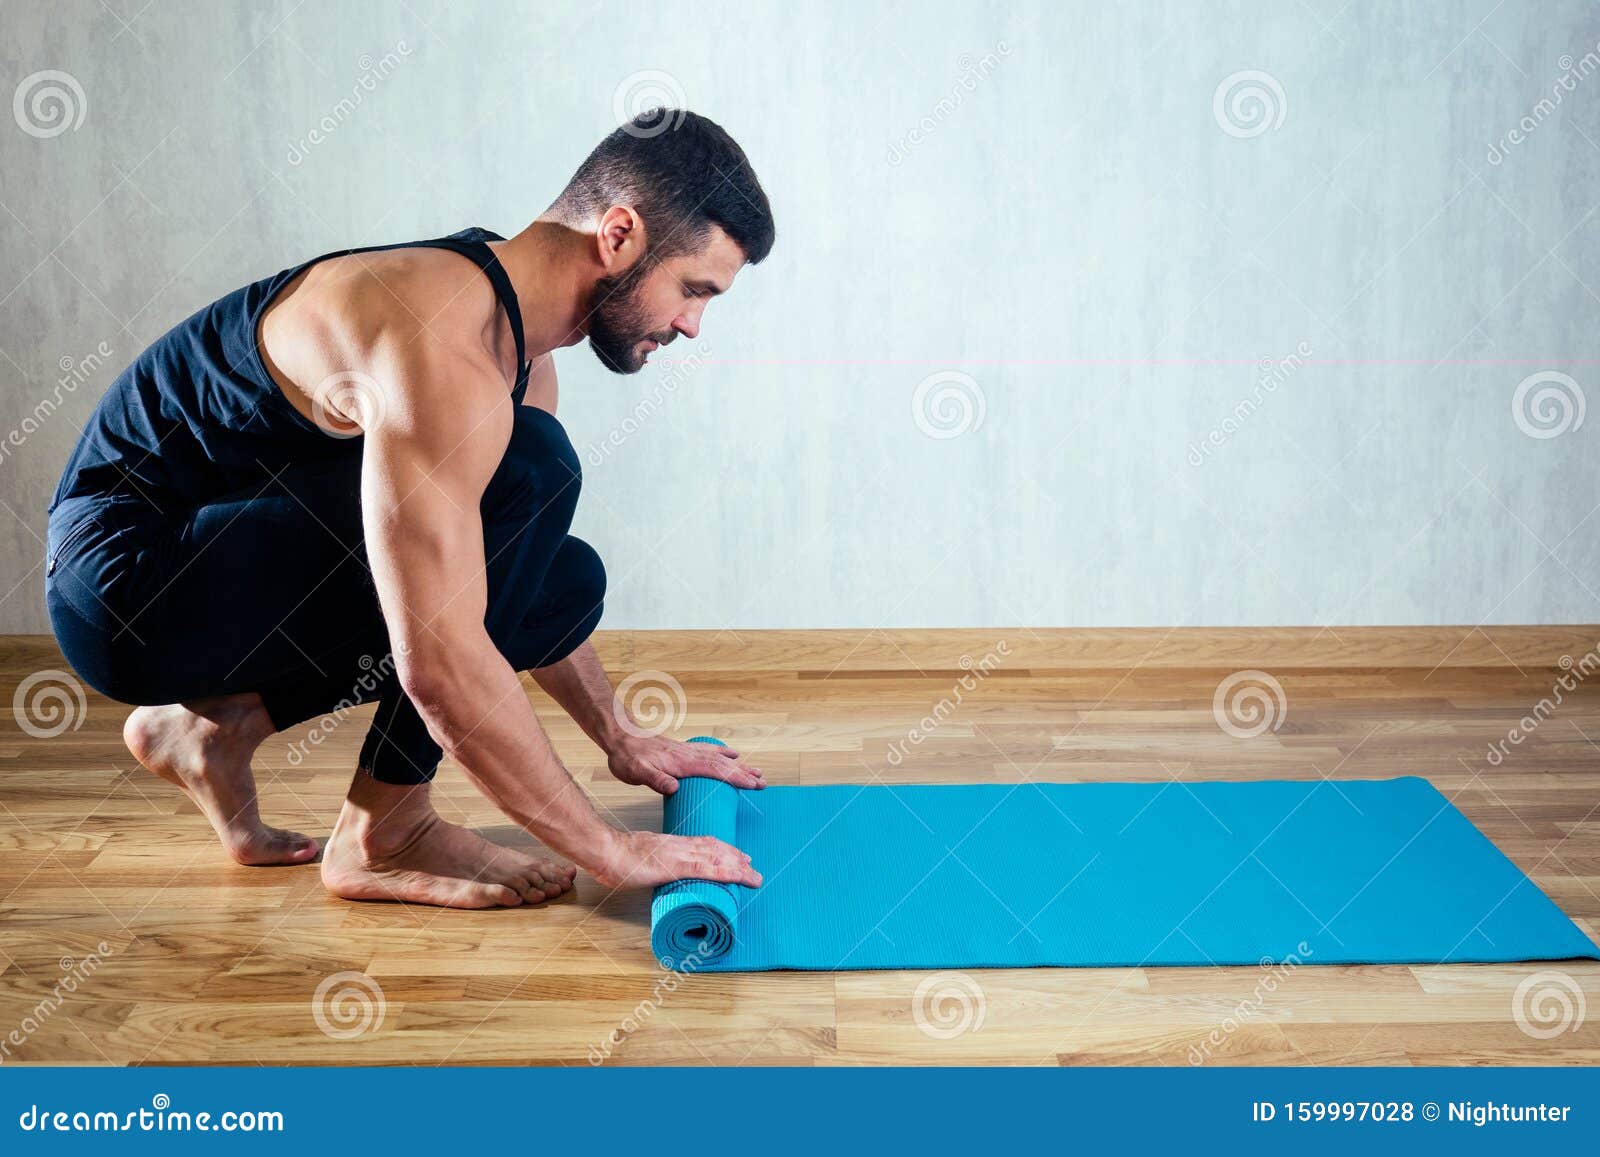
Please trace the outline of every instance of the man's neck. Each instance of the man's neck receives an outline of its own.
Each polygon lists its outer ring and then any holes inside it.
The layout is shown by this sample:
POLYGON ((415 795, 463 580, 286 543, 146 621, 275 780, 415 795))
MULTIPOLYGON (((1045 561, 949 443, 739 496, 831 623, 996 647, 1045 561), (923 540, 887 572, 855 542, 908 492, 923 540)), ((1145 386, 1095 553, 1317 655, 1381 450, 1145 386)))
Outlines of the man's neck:
POLYGON ((556 348, 579 343, 587 332, 587 306, 595 280, 588 257, 593 250, 594 238, 556 222, 540 218, 502 244, 492 245, 511 282, 521 309, 527 355, 531 360, 556 348))

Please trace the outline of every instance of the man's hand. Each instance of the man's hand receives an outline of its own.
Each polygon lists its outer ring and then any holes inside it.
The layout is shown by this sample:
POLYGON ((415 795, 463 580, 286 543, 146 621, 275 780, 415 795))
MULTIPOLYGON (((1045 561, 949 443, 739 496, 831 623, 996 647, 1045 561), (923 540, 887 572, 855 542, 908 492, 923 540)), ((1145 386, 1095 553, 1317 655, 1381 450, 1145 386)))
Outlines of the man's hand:
POLYGON ((740 788, 757 789, 764 787, 763 773, 759 769, 741 762, 737 750, 717 745, 685 742, 661 736, 625 736, 614 743, 609 753, 608 765, 613 775, 624 783, 646 786, 663 795, 673 794, 677 790, 679 779, 697 776, 718 779, 740 788))
POLYGON ((756 887, 761 886, 762 878, 751 865, 750 857, 732 846, 713 837, 685 837, 639 831, 619 833, 604 862, 592 869, 599 883, 612 888, 651 886, 668 883, 681 879, 700 879, 756 887))

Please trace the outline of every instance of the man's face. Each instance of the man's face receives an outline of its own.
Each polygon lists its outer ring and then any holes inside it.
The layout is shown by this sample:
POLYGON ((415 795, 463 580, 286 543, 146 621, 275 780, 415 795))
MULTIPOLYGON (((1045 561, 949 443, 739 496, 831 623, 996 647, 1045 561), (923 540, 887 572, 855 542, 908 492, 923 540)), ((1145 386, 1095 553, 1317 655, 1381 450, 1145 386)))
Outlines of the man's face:
POLYGON ((675 256, 658 263, 647 254, 621 275, 603 277, 596 283, 589 307, 589 340, 592 349, 606 367, 616 373, 633 374, 643 368, 651 351, 671 343, 680 333, 692 339, 697 337, 704 309, 711 298, 727 290, 744 262, 743 252, 722 229, 715 227, 699 251, 675 256))

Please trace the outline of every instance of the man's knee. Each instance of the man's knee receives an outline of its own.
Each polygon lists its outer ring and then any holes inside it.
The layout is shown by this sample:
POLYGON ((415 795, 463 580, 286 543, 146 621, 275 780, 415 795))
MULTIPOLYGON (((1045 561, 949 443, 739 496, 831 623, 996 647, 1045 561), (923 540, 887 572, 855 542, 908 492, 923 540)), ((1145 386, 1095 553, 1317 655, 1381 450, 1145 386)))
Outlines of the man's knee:
POLYGON ((550 567, 530 615, 507 640, 495 639, 505 657, 518 669, 536 669, 561 660, 589 638, 601 619, 607 582, 604 565, 597 553, 586 543, 569 535, 565 538, 550 567))
POLYGON ((177 700, 152 698, 150 682, 140 664, 142 649, 131 632, 120 632, 99 622, 91 622, 55 591, 49 591, 47 601, 53 631, 62 654, 74 674, 102 695, 117 702, 132 705, 172 702, 177 700))
POLYGON ((581 487, 581 469, 578 457, 559 421, 550 413, 531 406, 515 405, 513 427, 502 459, 484 492, 481 508, 486 520, 518 518, 545 512, 561 515, 569 522, 581 487))
POLYGON ((607 580, 604 563, 596 551, 581 539, 567 535, 552 567, 552 576, 559 567, 562 578, 560 589, 564 592, 563 602, 582 608, 594 608, 596 617, 605 597, 607 580))

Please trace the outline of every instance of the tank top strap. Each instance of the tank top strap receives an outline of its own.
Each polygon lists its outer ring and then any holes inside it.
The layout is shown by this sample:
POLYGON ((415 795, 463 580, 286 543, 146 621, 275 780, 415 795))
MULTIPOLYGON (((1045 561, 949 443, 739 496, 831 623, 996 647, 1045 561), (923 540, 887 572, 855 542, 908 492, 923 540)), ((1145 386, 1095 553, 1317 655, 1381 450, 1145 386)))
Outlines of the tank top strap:
POLYGON ((526 354, 525 336, 519 301, 508 275, 487 242, 505 240, 498 235, 480 227, 473 227, 443 238, 415 243, 420 246, 446 248, 459 253, 475 263, 489 280, 510 325, 514 342, 517 374, 511 397, 516 404, 521 404, 527 389, 531 366, 526 354))

